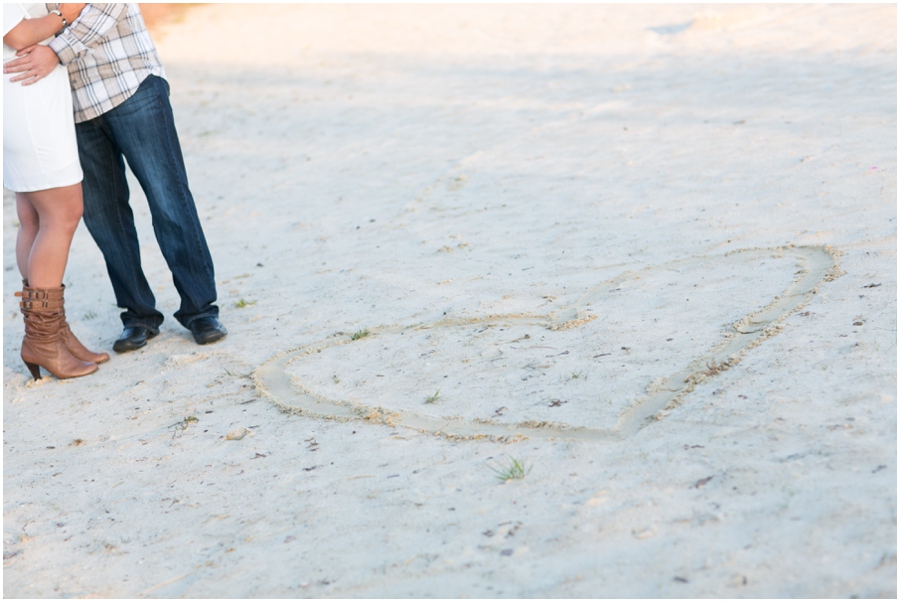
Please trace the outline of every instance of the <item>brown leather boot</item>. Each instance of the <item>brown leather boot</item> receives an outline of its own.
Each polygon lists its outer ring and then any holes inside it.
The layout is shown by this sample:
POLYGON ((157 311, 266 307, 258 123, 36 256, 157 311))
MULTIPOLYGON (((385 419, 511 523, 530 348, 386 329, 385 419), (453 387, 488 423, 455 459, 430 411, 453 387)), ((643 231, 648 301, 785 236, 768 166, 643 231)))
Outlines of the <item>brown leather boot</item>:
MULTIPOLYGON (((73 334, 65 318, 64 299, 65 284, 58 288, 40 289, 41 292, 28 286, 27 280, 23 280, 23 291, 14 295, 28 299, 53 301, 52 305, 59 308, 62 315, 62 321, 60 331, 60 337, 69 353, 78 360, 99 364, 109 360, 109 355, 104 352, 93 352, 86 348, 73 334)), ((25 313, 26 309, 20 304, 21 312, 25 313)))
MULTIPOLYGON (((25 320, 25 336, 22 343, 21 356, 35 380, 40 379, 40 367, 43 367, 59 379, 70 378, 87 375, 99 369, 95 363, 83 361, 73 357, 66 348, 60 335, 61 325, 63 321, 62 300, 50 301, 45 295, 44 299, 25 299, 20 303, 25 320)), ((36 293, 46 295, 47 289, 33 289, 36 293)))

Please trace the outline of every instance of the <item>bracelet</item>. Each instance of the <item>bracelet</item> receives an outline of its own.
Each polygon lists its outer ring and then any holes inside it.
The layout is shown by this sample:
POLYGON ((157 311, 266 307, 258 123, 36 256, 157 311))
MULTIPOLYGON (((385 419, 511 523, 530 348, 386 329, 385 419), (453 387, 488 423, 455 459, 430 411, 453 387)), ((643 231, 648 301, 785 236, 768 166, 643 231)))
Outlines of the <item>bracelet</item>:
POLYGON ((62 32, 68 25, 68 22, 59 10, 52 10, 47 14, 54 14, 60 17, 62 21, 62 28, 54 35, 59 36, 62 32))

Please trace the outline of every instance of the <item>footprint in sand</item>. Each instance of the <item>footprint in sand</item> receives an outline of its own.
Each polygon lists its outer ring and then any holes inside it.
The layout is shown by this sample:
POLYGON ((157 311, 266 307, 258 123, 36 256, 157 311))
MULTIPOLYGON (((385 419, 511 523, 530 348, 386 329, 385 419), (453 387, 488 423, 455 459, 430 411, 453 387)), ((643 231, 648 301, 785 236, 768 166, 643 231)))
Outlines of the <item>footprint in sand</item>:
POLYGON ((361 419, 456 438, 514 439, 523 437, 619 440, 672 412, 697 385, 736 364, 747 351, 780 332, 782 319, 804 305, 822 283, 839 275, 835 252, 825 247, 787 247, 774 249, 748 249, 717 256, 700 256, 626 273, 589 289, 571 308, 544 315, 497 315, 425 324, 368 328, 368 336, 327 341, 278 354, 258 368, 254 376, 259 391, 283 409, 307 415, 340 420, 361 419), (653 311, 636 316, 634 306, 647 307, 651 298, 653 311))

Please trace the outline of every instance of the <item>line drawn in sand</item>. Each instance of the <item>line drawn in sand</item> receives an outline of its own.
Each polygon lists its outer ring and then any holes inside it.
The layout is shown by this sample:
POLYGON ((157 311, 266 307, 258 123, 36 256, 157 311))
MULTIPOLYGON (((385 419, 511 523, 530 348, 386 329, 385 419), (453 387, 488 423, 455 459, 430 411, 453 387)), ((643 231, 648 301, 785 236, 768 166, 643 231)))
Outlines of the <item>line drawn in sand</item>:
POLYGON ((716 256, 699 256, 623 273, 590 289, 571 307, 545 315, 493 315, 463 320, 449 319, 429 324, 369 328, 371 336, 475 324, 512 323, 537 325, 551 330, 579 328, 597 317, 586 309, 600 303, 623 283, 660 271, 695 267, 730 256, 757 257, 789 257, 796 261, 797 270, 790 285, 761 309, 752 312, 730 326, 717 343, 682 369, 648 386, 646 395, 634 401, 619 417, 612 428, 591 428, 544 421, 528 420, 516 423, 504 423, 488 418, 433 417, 406 410, 393 410, 318 394, 287 372, 287 367, 293 362, 335 346, 351 343, 350 339, 326 341, 279 353, 260 366, 254 373, 254 380, 259 393, 286 412, 334 420, 361 420, 393 426, 400 426, 426 433, 456 439, 488 439, 504 441, 531 438, 613 441, 621 440, 671 413, 697 385, 736 365, 746 353, 780 332, 786 317, 804 306, 822 283, 833 280, 842 274, 837 262, 840 253, 829 246, 784 246, 786 247, 742 249, 716 256))

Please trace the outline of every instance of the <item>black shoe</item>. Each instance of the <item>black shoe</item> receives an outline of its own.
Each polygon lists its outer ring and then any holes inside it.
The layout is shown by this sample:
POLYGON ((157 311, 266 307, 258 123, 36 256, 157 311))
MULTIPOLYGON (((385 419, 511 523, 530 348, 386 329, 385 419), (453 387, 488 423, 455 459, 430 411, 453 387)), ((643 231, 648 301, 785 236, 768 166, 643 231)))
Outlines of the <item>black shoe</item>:
POLYGON ((227 333, 226 328, 220 323, 216 317, 204 317, 196 319, 189 324, 190 329, 196 342, 201 345, 208 344, 219 340, 225 337, 227 333))
POLYGON ((113 350, 118 353, 121 353, 138 349, 146 345, 148 340, 156 336, 157 333, 143 327, 136 326, 134 327, 126 327, 120 337, 113 345, 113 350))

